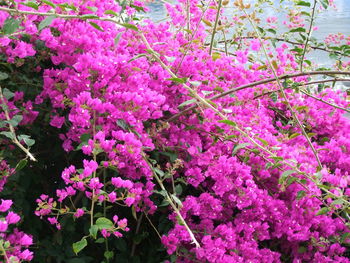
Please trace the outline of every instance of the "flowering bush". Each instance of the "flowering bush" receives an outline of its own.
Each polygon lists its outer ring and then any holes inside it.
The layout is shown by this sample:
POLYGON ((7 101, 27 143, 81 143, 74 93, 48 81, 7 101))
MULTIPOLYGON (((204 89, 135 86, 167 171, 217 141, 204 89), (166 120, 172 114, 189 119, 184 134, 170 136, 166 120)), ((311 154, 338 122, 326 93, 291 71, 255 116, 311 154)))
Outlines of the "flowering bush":
POLYGON ((2 111, 0 117, 2 157, 0 185, 4 198, 0 205, 0 249, 5 262, 35 261, 42 262, 125 262, 348 262, 350 197, 350 134, 348 94, 331 84, 348 80, 350 48, 346 35, 329 35, 323 44, 312 37, 317 13, 330 7, 328 0, 292 2, 285 22, 269 16, 264 26, 260 25, 259 9, 264 9, 269 3, 257 3, 254 8, 240 1, 231 3, 235 10, 228 17, 229 1, 179 1, 176 5, 166 4, 168 20, 157 24, 140 16, 148 11, 147 5, 140 1, 89 1, 41 0, 29 2, 17 0, 3 2, 0 7, 1 47, 0 98, 2 111), (308 57, 311 49, 327 52, 336 60, 332 68, 320 68, 308 57), (22 214, 22 232, 11 226, 19 223, 22 214), (278 23, 286 26, 280 33, 278 23), (13 202, 10 198, 14 200, 14 212, 9 210, 13 202))

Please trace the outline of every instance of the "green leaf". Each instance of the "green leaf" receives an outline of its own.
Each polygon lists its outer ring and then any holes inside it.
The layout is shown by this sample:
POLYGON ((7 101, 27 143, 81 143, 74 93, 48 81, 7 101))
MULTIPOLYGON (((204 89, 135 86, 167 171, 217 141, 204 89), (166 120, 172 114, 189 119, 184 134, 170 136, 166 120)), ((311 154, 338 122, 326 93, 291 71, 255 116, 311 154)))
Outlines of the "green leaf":
POLYGON ((24 141, 27 146, 30 147, 35 144, 35 140, 33 139, 27 138, 23 138, 24 141))
POLYGON ((242 143, 237 145, 236 145, 232 152, 233 157, 239 150, 244 148, 250 145, 249 143, 242 143))
POLYGON ((278 96, 276 92, 272 92, 269 96, 272 100, 273 102, 277 102, 278 98, 278 96))
POLYGON ((113 227, 114 225, 112 221, 104 217, 103 217, 96 219, 96 224, 95 224, 100 230, 103 229, 109 229, 113 227))
POLYGON ((72 248, 73 246, 73 250, 76 255, 83 249, 87 246, 87 241, 84 237, 83 239, 77 242, 73 243, 72 248))
POLYGON ((182 194, 183 190, 182 186, 180 185, 182 184, 177 184, 175 187, 175 191, 176 195, 180 196, 182 194))
POLYGON ((291 33, 296 32, 306 32, 306 29, 301 27, 299 27, 297 28, 292 29, 288 32, 293 32, 291 33))
POLYGON ((268 29, 267 30, 267 31, 272 33, 275 34, 278 32, 274 29, 270 28, 268 29))
POLYGON ((279 156, 270 156, 267 158, 270 158, 276 161, 282 161, 285 159, 283 157, 279 156))
POLYGON ((307 252, 307 248, 303 246, 300 246, 298 249, 298 253, 303 253, 307 252))
POLYGON ((263 28, 258 26, 257 28, 262 35, 264 33, 264 29, 263 28))
POLYGON ((39 31, 46 27, 50 25, 55 18, 55 16, 49 16, 47 17, 39 23, 38 29, 39 31))
POLYGON ((124 130, 128 130, 128 126, 129 127, 127 123, 124 121, 126 120, 120 119, 117 120, 117 125, 123 129, 124 130))
POLYGON ((96 29, 102 32, 104 32, 104 30, 97 24, 93 22, 90 22, 88 23, 96 29))
POLYGON ((139 54, 136 56, 130 59, 128 62, 129 63, 138 59, 139 58, 147 56, 147 55, 143 53, 144 54, 139 54))
POLYGON ((130 29, 137 32, 139 31, 137 27, 135 25, 127 23, 122 24, 120 25, 128 29, 130 29))
POLYGON ((0 72, 0 81, 3 80, 7 79, 9 77, 7 73, 3 72, 0 72))
POLYGON ((25 3, 21 3, 21 5, 26 5, 24 6, 30 7, 36 10, 38 10, 39 7, 38 4, 37 4, 34 2, 29 2, 25 3))
POLYGON ((46 0, 42 0, 40 1, 52 7, 53 8, 57 7, 56 6, 55 4, 50 1, 46 0))
POLYGON ((90 134, 88 133, 84 133, 86 134, 82 134, 80 137, 80 141, 83 143, 87 143, 90 138, 90 134))
POLYGON ((94 242, 97 243, 104 243, 105 241, 105 239, 103 238, 99 238, 94 242))
POLYGON ((213 61, 215 61, 220 58, 221 58, 221 54, 218 52, 214 52, 213 51, 212 56, 213 61))
POLYGON ((174 201, 180 206, 178 207, 182 207, 183 206, 181 201, 176 195, 172 194, 171 196, 174 201))
POLYGON ((15 127, 22 121, 23 117, 24 116, 18 115, 13 116, 12 118, 8 123, 12 125, 14 127, 15 127))
POLYGON ((328 207, 324 207, 320 209, 316 214, 317 215, 322 215, 328 213, 330 211, 328 207))
POLYGON ((20 171, 21 170, 27 165, 28 161, 26 159, 22 159, 22 160, 18 162, 15 168, 16 172, 20 171))
POLYGON ((95 239, 96 239, 99 228, 97 225, 92 225, 89 230, 90 235, 95 239))
POLYGON ((13 133, 5 131, 1 131, 3 132, 0 132, 1 135, 3 135, 12 140, 16 139, 15 138, 13 134, 13 133))
POLYGON ((296 4, 296 5, 309 7, 312 5, 308 2, 302 1, 298 1, 296 4))
POLYGON ((145 13, 146 12, 143 7, 138 6, 136 5, 130 4, 130 7, 134 8, 137 12, 144 12, 145 13))
POLYGON ((260 141, 262 143, 264 144, 262 145, 268 146, 269 145, 267 141, 262 138, 258 137, 255 138, 260 141))
POLYGON ((120 31, 115 38, 114 40, 114 44, 117 46, 119 42, 122 35, 122 34, 120 31))
POLYGON ((340 241, 340 243, 344 243, 344 241, 350 237, 350 232, 346 232, 348 233, 345 233, 341 236, 340 241))
POLYGON ((202 83, 199 81, 189 81, 189 83, 195 87, 199 87, 202 83))
POLYGON ((107 10, 103 13, 115 16, 119 16, 120 15, 115 12, 116 11, 111 10, 107 10))
POLYGON ((287 170, 285 171, 281 174, 281 175, 279 179, 279 184, 282 184, 287 178, 289 176, 294 173, 296 173, 295 170, 287 170))
POLYGON ((20 21, 10 17, 6 19, 4 23, 3 28, 2 28, 5 35, 13 34, 19 27, 20 23, 20 21))
POLYGON ((95 13, 96 12, 98 11, 98 8, 94 6, 87 6, 86 8, 95 13))
POLYGON ((105 251, 104 256, 105 258, 109 260, 112 259, 113 259, 114 255, 114 252, 112 251, 105 251))
POLYGON ((237 126, 237 124, 233 121, 229 120, 225 119, 227 120, 220 120, 217 122, 222 123, 232 126, 237 126))
POLYGON ((84 15, 83 16, 82 14, 81 19, 96 19, 100 18, 96 15, 90 14, 86 14, 84 15))
POLYGON ((161 177, 163 177, 165 175, 163 171, 155 167, 156 168, 153 168, 156 173, 161 177))
POLYGON ((295 177, 289 177, 287 181, 286 186, 287 187, 299 179, 295 177))
POLYGON ((327 0, 319 0, 319 1, 324 9, 327 9, 329 5, 329 1, 327 0))
POLYGON ((76 11, 77 11, 77 9, 73 4, 71 5, 67 3, 62 3, 64 4, 57 4, 57 6, 59 6, 64 12, 65 10, 66 9, 70 9, 76 11))
POLYGON ((333 205, 341 205, 345 202, 344 201, 343 199, 338 199, 334 201, 330 204, 333 205))
POLYGON ((290 139, 296 138, 297 137, 301 135, 300 133, 294 133, 290 135, 289 138, 290 139))
POLYGON ((177 215, 176 218, 177 222, 180 226, 184 226, 184 222, 181 217, 177 215))
POLYGON ((181 108, 188 105, 192 104, 196 102, 196 99, 191 99, 189 100, 188 100, 184 102, 179 105, 178 104, 178 108, 181 108))
POLYGON ((10 99, 13 97, 14 97, 15 94, 6 88, 4 89, 3 90, 3 96, 7 99, 9 100, 10 99))
POLYGON ((166 79, 177 83, 183 84, 187 82, 187 78, 168 78, 170 79, 166 79))
POLYGON ((303 190, 299 191, 298 192, 296 198, 298 200, 302 199, 306 194, 307 193, 303 190))

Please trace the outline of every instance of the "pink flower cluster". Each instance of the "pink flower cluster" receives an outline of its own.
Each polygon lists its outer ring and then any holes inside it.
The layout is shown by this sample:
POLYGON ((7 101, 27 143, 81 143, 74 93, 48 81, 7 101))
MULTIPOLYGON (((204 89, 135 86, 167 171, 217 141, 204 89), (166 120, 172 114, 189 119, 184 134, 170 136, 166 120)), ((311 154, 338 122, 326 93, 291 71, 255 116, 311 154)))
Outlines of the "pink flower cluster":
MULTIPOLYGON (((50 124, 58 129, 67 128, 60 136, 65 151, 81 150, 85 156, 81 165, 71 165, 63 170, 62 177, 65 187, 56 191, 56 199, 43 194, 38 200, 37 216, 44 217, 60 230, 59 216, 71 213, 75 219, 93 213, 84 207, 68 208, 64 203, 81 192, 93 203, 131 206, 136 212, 154 213, 157 209, 153 197, 157 184, 148 160, 153 152, 174 153, 184 166, 173 172, 174 179, 180 179, 195 190, 192 194, 180 197, 182 201, 180 212, 199 242, 201 247, 194 247, 188 230, 178 219, 176 213, 169 212, 175 226, 161 239, 169 254, 184 249, 189 253, 178 257, 179 262, 296 262, 350 262, 344 255, 349 238, 341 238, 350 232, 342 217, 336 217, 332 212, 338 212, 332 195, 324 199, 325 193, 311 178, 320 177, 319 183, 332 193, 349 200, 350 144, 350 121, 344 116, 344 112, 295 90, 290 82, 285 91, 291 106, 307 131, 323 165, 323 170, 317 170, 318 163, 302 132, 293 120, 293 116, 284 99, 277 92, 275 100, 263 93, 274 93, 279 87, 273 82, 241 90, 214 101, 216 108, 250 136, 278 156, 277 161, 254 147, 248 139, 228 125, 211 109, 202 106, 165 125, 166 119, 182 109, 179 105, 193 98, 179 82, 171 78, 170 73, 151 57, 138 32, 118 27, 109 22, 95 21, 104 31, 93 28, 87 21, 76 19, 69 20, 55 19, 49 27, 37 32, 30 27, 43 19, 33 15, 28 15, 28 28, 35 39, 42 41, 49 50, 53 67, 43 69, 44 86, 42 92, 36 99, 37 104, 48 98, 54 110, 50 124), (280 160, 295 164, 302 173, 294 173, 286 183, 280 180, 283 173, 290 168, 280 160), (317 213, 328 204, 333 209, 322 214, 317 213), (100 171, 108 171, 103 180, 100 171)), ((221 55, 213 59, 204 46, 207 35, 203 22, 199 0, 190 1, 190 29, 195 33, 192 41, 186 31, 176 30, 187 24, 184 6, 189 2, 182 0, 176 5, 166 5, 171 21, 157 24, 147 20, 138 26, 162 61, 181 78, 185 78, 201 97, 212 96, 239 86, 273 76, 265 61, 250 63, 248 53, 262 48, 256 39, 235 53, 235 57, 221 55)), ((269 52, 276 65, 277 74, 294 73, 298 66, 288 46, 284 44, 269 52)), ((111 0, 74 2, 79 8, 79 15, 90 14, 92 6, 97 8, 96 14, 103 16, 106 10, 120 11, 120 7, 111 0)), ((35 54, 19 40, 12 45, 2 45, 9 60, 35 54)), ((318 94, 323 100, 347 108, 346 94, 328 88, 318 94)), ((128 231, 127 220, 113 216, 113 227, 100 230, 103 237, 122 236, 121 230, 128 231)), ((290 15, 291 28, 302 26, 304 21, 295 12, 290 15)), ((202 16, 209 21, 215 20, 216 10, 211 8, 202 16)), ((306 76, 290 80, 292 82, 307 82, 306 76)), ((169 167, 168 160, 157 165, 165 170, 169 167)), ((135 10, 128 8, 126 12, 132 16, 135 10)), ((45 11, 49 7, 41 5, 39 11, 45 11)), ((17 218, 11 214, 8 221, 17 218)))
MULTIPOLYGON (((15 262, 30 261, 33 257, 33 253, 27 248, 34 243, 33 242, 32 237, 20 231, 14 226, 21 220, 20 216, 16 213, 10 210, 13 203, 13 200, 5 200, 1 199, 0 208, 0 234, 1 254, 6 253, 6 262, 15 262)), ((0 164, 1 184, 1 192, 7 177, 15 172, 13 168, 12 170, 3 159, 0 164)))

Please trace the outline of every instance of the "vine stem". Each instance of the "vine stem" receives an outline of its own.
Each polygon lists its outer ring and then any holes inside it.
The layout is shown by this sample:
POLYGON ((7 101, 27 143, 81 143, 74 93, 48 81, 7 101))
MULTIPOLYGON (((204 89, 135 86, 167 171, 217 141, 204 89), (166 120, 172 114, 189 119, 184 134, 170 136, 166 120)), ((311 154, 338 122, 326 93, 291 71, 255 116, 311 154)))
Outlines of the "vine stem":
POLYGON ((251 24, 258 38, 261 45, 266 58, 268 62, 270 68, 275 78, 281 93, 283 97, 286 102, 289 109, 295 121, 299 127, 308 143, 315 157, 319 167, 319 171, 323 167, 317 152, 311 141, 302 124, 297 115, 293 109, 285 92, 283 85, 282 85, 277 73, 268 55, 264 42, 261 37, 259 32, 258 31, 254 22, 244 9, 244 8, 241 7, 241 9, 247 17, 251 24))
MULTIPOLYGON (((7 109, 3 107, 3 109, 5 116, 6 120, 8 121, 9 129, 12 135, 11 141, 16 145, 33 161, 37 161, 35 157, 31 154, 29 150, 26 148, 18 141, 14 127, 12 126, 10 122, 11 118, 10 119, 9 113, 7 109)), ((3 95, 2 89, 0 86, 0 97, 1 101, 5 104, 5 99, 3 95)))
POLYGON ((215 37, 218 21, 219 21, 220 13, 222 5, 222 0, 219 0, 218 3, 217 13, 216 16, 214 25, 213 30, 213 32, 211 36, 211 39, 209 51, 209 55, 211 55, 213 47, 215 37))
POLYGON ((178 208, 173 200, 164 186, 162 181, 157 174, 154 169, 150 162, 148 160, 144 153, 143 155, 144 159, 147 163, 152 171, 153 175, 161 189, 165 192, 166 198, 172 208, 176 214, 178 218, 178 219, 181 223, 186 229, 191 239, 193 244, 195 244, 196 248, 200 248, 200 244, 199 243, 195 237, 192 231, 181 214, 178 208))
POLYGON ((311 35, 313 30, 312 30, 314 19, 316 6, 317 4, 317 0, 314 0, 314 4, 313 5, 311 17, 309 29, 306 39, 300 63, 300 70, 302 73, 303 69, 303 64, 306 52, 311 35))
POLYGON ((3 254, 3 255, 5 259, 6 263, 10 262, 5 249, 3 245, 3 240, 0 240, 0 249, 3 254))
POLYGON ((311 94, 304 90, 301 90, 299 91, 306 95, 316 100, 333 107, 347 112, 350 113, 350 110, 347 109, 332 103, 326 101, 311 94))
MULTIPOLYGON (((332 50, 326 47, 321 47, 310 45, 309 44, 309 48, 317 50, 320 50, 325 52, 338 54, 342 56, 349 57, 350 57, 350 56, 338 51, 332 50)), ((288 43, 294 45, 303 45, 303 43, 299 43, 299 42, 281 38, 277 37, 262 37, 262 39, 267 40, 275 40, 275 41, 288 43)), ((251 36, 241 36, 241 37, 234 38, 237 39, 255 39, 255 37, 251 36)), ((231 40, 222 40, 217 43, 223 44, 222 43, 226 44, 234 41, 234 39, 229 39, 231 40)), ((209 47, 210 43, 209 43, 204 44, 209 47)))
MULTIPOLYGON (((112 22, 120 26, 122 26, 122 24, 115 19, 114 18, 104 17, 98 17, 94 18, 84 17, 84 15, 72 15, 60 14, 53 12, 45 12, 29 11, 21 10, 10 8, 2 7, 1 5, 0 10, 0 11, 4 11, 13 14, 17 14, 34 15, 47 17, 50 16, 54 16, 55 18, 70 19, 80 19, 84 20, 91 19, 89 20, 94 19, 102 21, 107 21, 112 22)), ((95 14, 86 14, 86 16, 90 16, 95 14)))
MULTIPOLYGON (((314 81, 305 83, 298 83, 298 86, 309 86, 309 85, 325 83, 330 82, 348 81, 350 81, 350 79, 344 78, 333 78, 335 79, 330 79, 314 81)), ((274 92, 278 92, 280 90, 273 90, 256 96, 252 99, 256 99, 266 95, 268 95, 274 92)))
MULTIPOLYGON (((94 223, 94 214, 95 196, 95 189, 92 189, 91 205, 90 214, 90 225, 92 226, 94 223)), ((95 144, 96 125, 96 111, 94 111, 93 114, 93 127, 92 133, 93 131, 93 136, 94 146, 95 144)), ((96 163, 97 161, 97 157, 95 151, 93 151, 93 159, 96 163)), ((93 178, 97 177, 96 176, 96 169, 93 173, 93 178)))
MULTIPOLYGON (((275 77, 272 78, 270 78, 257 81, 247 84, 234 88, 232 88, 226 91, 209 98, 209 100, 215 100, 226 96, 241 90, 253 87, 264 84, 277 81, 275 77)), ((288 74, 280 75, 279 78, 280 80, 303 76, 322 75, 350 75, 350 71, 310 71, 308 72, 300 72, 292 74, 288 74)), ((196 108, 198 105, 195 104, 178 113, 174 115, 168 119, 166 120, 169 122, 175 121, 178 118, 188 112, 196 108)))

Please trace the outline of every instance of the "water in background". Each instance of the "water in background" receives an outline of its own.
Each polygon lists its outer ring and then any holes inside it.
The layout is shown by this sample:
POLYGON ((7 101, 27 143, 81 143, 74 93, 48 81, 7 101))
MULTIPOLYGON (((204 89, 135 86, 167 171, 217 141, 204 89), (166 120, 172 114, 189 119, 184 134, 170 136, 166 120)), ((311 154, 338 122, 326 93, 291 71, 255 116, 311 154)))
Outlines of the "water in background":
MULTIPOLYGON (((350 0, 334 0, 335 6, 336 4, 336 9, 330 8, 317 15, 314 25, 319 28, 311 34, 311 35, 321 41, 322 41, 330 34, 342 33, 346 35, 350 35, 350 0)), ((156 21, 160 21, 166 18, 166 10, 163 3, 160 1, 155 1, 155 2, 148 4, 150 11, 149 15, 152 20, 156 21)), ((308 58, 309 59, 316 62, 320 66, 326 67, 332 65, 335 61, 330 59, 327 52, 316 51, 309 53, 308 58)), ((266 9, 264 14, 265 18, 269 16, 276 16, 281 18, 285 17, 285 14, 278 14, 272 9, 266 9)), ((342 83, 339 88, 350 88, 350 83, 342 83)), ((257 0, 245 0, 246 3, 250 2, 253 3, 257 0)), ((279 0, 275 0, 276 6, 278 6, 280 1, 279 0)), ((229 9, 224 13, 228 14, 230 11, 229 9)))
MULTIPOLYGON (((318 15, 315 25, 320 29, 314 32, 314 36, 319 39, 324 39, 324 37, 331 33, 336 33, 340 32, 346 34, 346 35, 350 34, 350 0, 333 0, 337 7, 335 11, 334 8, 330 8, 318 15)), ((150 17, 155 21, 160 21, 166 17, 166 11, 164 5, 161 1, 156 1, 147 5, 150 9, 150 17)), ((272 9, 265 12, 265 17, 276 15, 272 9)), ((252 3, 256 0, 250 0, 252 3)), ((278 0, 275 2, 277 3, 280 1, 278 0)))

